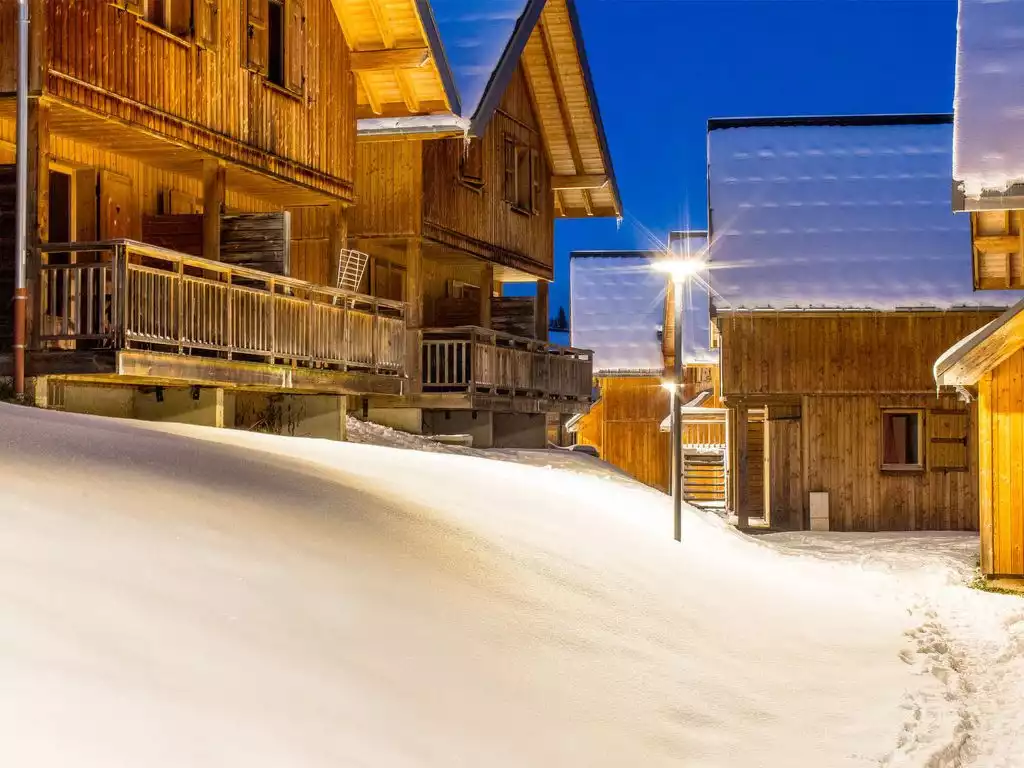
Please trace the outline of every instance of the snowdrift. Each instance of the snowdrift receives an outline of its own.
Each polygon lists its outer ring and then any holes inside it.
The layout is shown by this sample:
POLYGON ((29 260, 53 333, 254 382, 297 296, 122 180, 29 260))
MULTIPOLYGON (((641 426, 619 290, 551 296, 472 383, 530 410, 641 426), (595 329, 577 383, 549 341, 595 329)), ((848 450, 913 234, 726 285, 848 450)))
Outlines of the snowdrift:
POLYGON ((798 766, 921 765, 949 742, 960 722, 943 680, 924 667, 913 634, 921 624, 886 574, 779 551, 735 534, 715 519, 688 512, 682 546, 671 541, 670 503, 660 494, 619 481, 466 456, 115 421, 0 405, 0 764, 15 766, 247 766, 373 766, 377 768, 416 766, 798 766))

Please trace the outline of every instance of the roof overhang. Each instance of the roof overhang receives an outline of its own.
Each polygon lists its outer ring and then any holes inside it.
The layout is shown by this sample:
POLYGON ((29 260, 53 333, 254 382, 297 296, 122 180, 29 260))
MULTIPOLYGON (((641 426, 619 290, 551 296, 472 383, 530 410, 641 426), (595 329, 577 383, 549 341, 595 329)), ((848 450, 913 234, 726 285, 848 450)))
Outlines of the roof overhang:
POLYGON ((1024 345, 1024 301, 1020 301, 999 317, 963 339, 940 356, 932 368, 937 385, 966 387, 975 385, 985 374, 1000 364, 1024 345))
POLYGON ((331 0, 351 52, 351 65, 356 78, 357 114, 359 118, 401 117, 439 113, 458 114, 461 110, 458 95, 428 0, 331 0))

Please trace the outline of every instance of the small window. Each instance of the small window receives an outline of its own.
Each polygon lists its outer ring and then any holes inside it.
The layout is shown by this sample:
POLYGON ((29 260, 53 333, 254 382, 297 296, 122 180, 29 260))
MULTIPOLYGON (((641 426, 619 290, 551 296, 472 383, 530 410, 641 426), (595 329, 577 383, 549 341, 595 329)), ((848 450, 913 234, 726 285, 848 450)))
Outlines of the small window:
POLYGON ((463 149, 460 160, 460 181, 465 184, 478 189, 484 187, 483 168, 483 148, 481 139, 473 139, 463 143, 463 149))
POLYGON ((192 5, 191 0, 145 0, 143 7, 143 17, 150 23, 175 35, 184 37, 190 34, 192 25, 192 5))
POLYGON ((511 138, 506 138, 504 156, 505 161, 504 172, 504 198, 516 211, 526 214, 537 213, 538 189, 534 176, 538 173, 539 160, 535 151, 511 138))
POLYGON ((284 0, 269 0, 267 25, 268 43, 267 72, 267 79, 273 83, 283 87, 285 83, 285 67, 286 63, 285 54, 285 15, 284 0))
POLYGON ((909 471, 924 469, 922 412, 918 410, 902 409, 887 409, 882 411, 882 470, 909 471))

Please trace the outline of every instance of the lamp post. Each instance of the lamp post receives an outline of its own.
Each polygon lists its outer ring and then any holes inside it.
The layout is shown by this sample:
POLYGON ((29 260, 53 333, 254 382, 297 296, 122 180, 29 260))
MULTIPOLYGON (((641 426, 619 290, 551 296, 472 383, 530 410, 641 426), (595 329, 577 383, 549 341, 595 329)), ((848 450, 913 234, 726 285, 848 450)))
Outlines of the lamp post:
POLYGON ((674 364, 672 380, 667 386, 671 393, 671 489, 673 505, 674 539, 681 542, 683 481, 682 442, 682 391, 683 387, 685 315, 685 293, 690 278, 704 266, 702 261, 696 258, 671 257, 655 261, 654 268, 669 275, 673 284, 673 303, 675 327, 674 338, 674 364))

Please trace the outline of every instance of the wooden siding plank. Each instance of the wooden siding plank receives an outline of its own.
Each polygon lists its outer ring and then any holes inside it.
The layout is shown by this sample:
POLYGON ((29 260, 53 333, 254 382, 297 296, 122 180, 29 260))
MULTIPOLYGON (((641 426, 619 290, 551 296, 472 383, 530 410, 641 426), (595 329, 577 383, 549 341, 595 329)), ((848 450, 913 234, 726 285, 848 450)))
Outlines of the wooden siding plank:
POLYGON ((992 374, 988 373, 983 377, 978 386, 977 416, 978 422, 978 441, 979 513, 979 523, 981 543, 981 567, 984 574, 994 574, 994 552, 993 545, 994 523, 993 472, 992 374))

